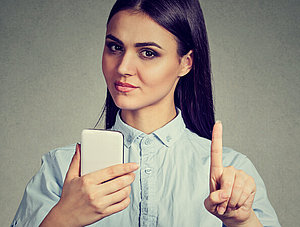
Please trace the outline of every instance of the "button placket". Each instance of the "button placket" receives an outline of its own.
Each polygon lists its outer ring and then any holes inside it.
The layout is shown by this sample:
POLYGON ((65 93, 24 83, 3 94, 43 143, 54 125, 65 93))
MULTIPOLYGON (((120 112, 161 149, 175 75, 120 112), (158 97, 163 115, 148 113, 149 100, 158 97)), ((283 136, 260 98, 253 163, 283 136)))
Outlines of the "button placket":
POLYGON ((141 226, 153 226, 149 223, 149 219, 156 219, 155 200, 155 196, 154 192, 156 187, 155 185, 154 172, 155 169, 152 167, 156 166, 152 163, 153 161, 153 154, 154 156, 157 149, 156 143, 158 143, 153 135, 146 135, 139 141, 140 147, 140 155, 141 161, 140 172, 141 192, 140 215, 140 220, 141 226), (145 225, 142 224, 145 223, 145 225))

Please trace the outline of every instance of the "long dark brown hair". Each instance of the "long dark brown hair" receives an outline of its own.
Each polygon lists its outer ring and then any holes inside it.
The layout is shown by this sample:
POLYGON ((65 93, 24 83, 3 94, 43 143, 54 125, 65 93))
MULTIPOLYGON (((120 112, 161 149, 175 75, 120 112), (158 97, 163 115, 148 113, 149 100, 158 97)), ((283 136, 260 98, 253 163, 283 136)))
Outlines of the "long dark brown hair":
MULTIPOLYGON (((211 73, 209 47, 205 23, 201 7, 198 0, 117 0, 110 13, 107 24, 115 14, 122 10, 130 9, 136 11, 142 12, 146 14, 176 37, 178 46, 178 55, 182 57, 187 54, 190 50, 193 50, 193 66, 190 72, 186 75, 180 78, 175 91, 174 98, 175 104, 181 111, 186 127, 200 136, 211 139, 213 125, 215 121, 211 82, 211 73)), ((105 128, 108 129, 114 125, 117 113, 119 109, 115 104, 108 90, 107 91, 106 101, 99 121, 105 115, 105 128)))

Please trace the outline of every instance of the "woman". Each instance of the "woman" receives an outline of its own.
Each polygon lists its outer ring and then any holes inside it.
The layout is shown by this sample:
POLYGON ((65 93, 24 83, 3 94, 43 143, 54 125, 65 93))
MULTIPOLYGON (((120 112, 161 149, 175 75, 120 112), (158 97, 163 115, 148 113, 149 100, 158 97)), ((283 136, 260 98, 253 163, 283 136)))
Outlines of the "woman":
POLYGON ((204 20, 198 0, 117 0, 108 18, 105 48, 104 47, 102 67, 108 89, 105 108, 106 114, 106 129, 121 131, 124 135, 126 164, 117 165, 79 177, 80 161, 80 146, 73 146, 57 149, 44 156, 41 170, 28 185, 19 209, 12 226, 82 226, 91 224, 95 226, 219 226, 223 225, 228 226, 279 226, 276 215, 267 198, 263 182, 250 161, 244 156, 228 148, 222 148, 222 125, 218 121, 214 126, 214 116, 211 86, 209 53, 204 20))

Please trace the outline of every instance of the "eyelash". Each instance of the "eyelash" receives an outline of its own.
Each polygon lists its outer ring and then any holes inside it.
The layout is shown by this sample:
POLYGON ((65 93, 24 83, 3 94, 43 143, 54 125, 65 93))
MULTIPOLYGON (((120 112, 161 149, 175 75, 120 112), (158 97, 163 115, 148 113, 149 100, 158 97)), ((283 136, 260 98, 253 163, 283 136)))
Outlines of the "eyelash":
POLYGON ((147 59, 152 59, 158 56, 159 56, 158 53, 150 49, 142 49, 140 52, 140 53, 142 57, 142 58, 147 59), (152 56, 151 57, 147 56, 145 56, 141 53, 146 53, 144 54, 148 53, 146 52, 151 53, 152 56))
MULTIPOLYGON (((143 49, 139 52, 141 57, 142 58, 148 60, 150 60, 154 58, 159 56, 159 54, 155 51, 151 49, 143 49), (145 53, 146 55, 147 51, 149 54, 150 52, 152 56, 148 57, 142 54, 145 53)), ((107 43, 107 46, 112 54, 118 54, 118 53, 123 51, 124 50, 123 47, 114 42, 111 42, 107 43), (115 49, 115 50, 113 49, 114 47, 115 49), (116 49, 117 48, 119 49, 116 49)))
POLYGON ((113 42, 109 42, 108 44, 107 42, 107 47, 109 48, 110 52, 115 53, 119 51, 122 51, 123 50, 122 46, 119 45, 113 42), (121 48, 118 50, 113 50, 113 47, 121 48))

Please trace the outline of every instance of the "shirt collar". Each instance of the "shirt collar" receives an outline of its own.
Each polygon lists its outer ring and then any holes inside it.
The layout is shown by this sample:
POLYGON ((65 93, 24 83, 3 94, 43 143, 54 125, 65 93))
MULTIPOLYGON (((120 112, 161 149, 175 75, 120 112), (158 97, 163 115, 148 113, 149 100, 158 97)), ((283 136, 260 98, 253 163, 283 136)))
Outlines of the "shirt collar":
POLYGON ((116 121, 114 125, 111 129, 113 130, 120 131, 124 136, 124 144, 126 147, 130 147, 131 143, 138 137, 144 137, 153 135, 162 143, 166 146, 171 146, 179 137, 185 128, 186 127, 182 117, 180 109, 176 108, 177 114, 177 116, 172 120, 162 127, 158 129, 149 135, 146 134, 130 126, 123 121, 120 116, 120 112, 117 113, 116 117, 116 121))

